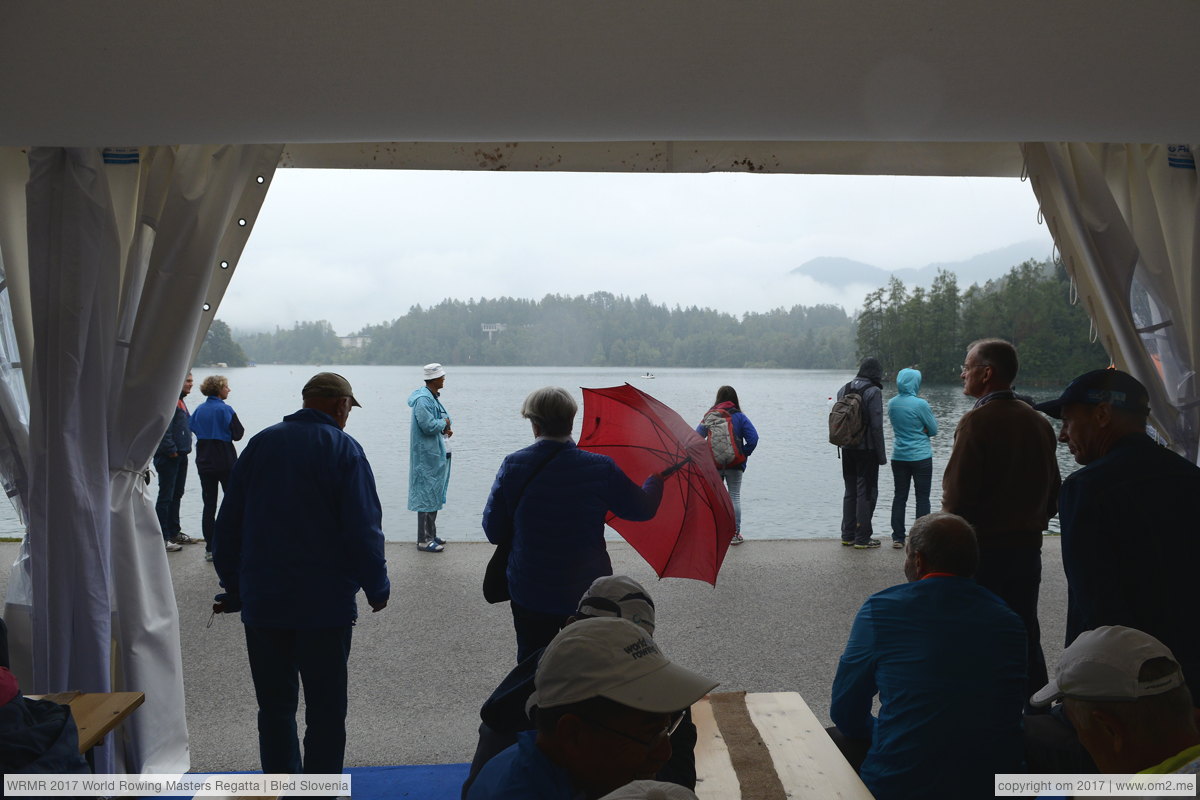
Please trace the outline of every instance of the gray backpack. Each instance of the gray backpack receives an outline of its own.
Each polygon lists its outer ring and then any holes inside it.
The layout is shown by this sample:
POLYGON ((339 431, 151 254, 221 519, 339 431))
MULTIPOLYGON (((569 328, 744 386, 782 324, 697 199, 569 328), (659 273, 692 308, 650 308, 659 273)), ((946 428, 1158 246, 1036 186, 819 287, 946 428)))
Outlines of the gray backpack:
POLYGON ((709 431, 707 436, 717 468, 724 469, 737 466, 745 462, 746 458, 742 451, 733 425, 732 416, 729 410, 718 405, 710 409, 703 418, 702 425, 709 431))

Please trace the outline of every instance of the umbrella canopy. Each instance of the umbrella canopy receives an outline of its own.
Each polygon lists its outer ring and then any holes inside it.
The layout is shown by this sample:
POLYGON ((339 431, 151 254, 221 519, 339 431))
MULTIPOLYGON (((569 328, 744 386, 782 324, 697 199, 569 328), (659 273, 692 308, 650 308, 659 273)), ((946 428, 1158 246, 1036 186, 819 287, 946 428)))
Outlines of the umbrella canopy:
POLYGON ((583 389, 584 418, 578 447, 611 457, 624 472, 635 480, 676 467, 664 480, 664 492, 661 505, 654 519, 638 523, 609 516, 608 521, 661 576, 700 579, 715 585, 717 574, 735 530, 733 506, 714 463, 709 445, 671 408, 629 384, 603 389, 583 389))

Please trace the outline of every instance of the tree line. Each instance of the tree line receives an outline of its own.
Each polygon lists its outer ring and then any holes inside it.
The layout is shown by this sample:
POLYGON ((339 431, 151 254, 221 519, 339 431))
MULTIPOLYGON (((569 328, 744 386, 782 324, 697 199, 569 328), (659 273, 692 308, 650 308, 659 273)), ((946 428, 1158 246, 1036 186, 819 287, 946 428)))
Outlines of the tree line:
MULTIPOLYGON (((1102 347, 1089 338, 1090 323, 1083 309, 1069 302, 1070 281, 1061 263, 1029 261, 1013 268, 1006 276, 960 291, 955 274, 941 270, 930 287, 907 287, 898 279, 867 295, 856 318, 834 305, 796 306, 737 316, 707 308, 657 305, 645 295, 635 298, 604 292, 576 296, 548 295, 540 300, 509 298, 444 301, 427 309, 416 305, 398 319, 361 329, 363 347, 345 347, 328 321, 298 322, 289 329, 234 335, 249 360, 265 363, 408 365, 435 362, 482 366, 575 366, 851 369, 867 354, 879 358, 889 376, 908 366, 922 369, 927 383, 957 382, 967 343, 993 335, 1013 342, 1021 353, 1021 383, 1061 383, 1086 370, 1106 366, 1110 362, 1102 347)), ((212 359, 235 365, 233 357, 212 359)))
POLYGON ((929 289, 920 286, 910 290, 895 277, 888 285, 868 294, 857 318, 856 347, 859 356, 875 355, 892 376, 904 367, 920 368, 927 383, 956 382, 967 345, 974 340, 992 337, 1007 339, 1017 347, 1021 364, 1019 380, 1022 384, 1039 383, 1061 384, 1086 371, 1108 366, 1111 361, 1101 345, 1090 338, 1090 321, 1083 307, 1070 303, 1071 281, 1061 262, 1028 261, 1011 269, 1007 275, 960 292, 955 275, 941 270, 929 289))

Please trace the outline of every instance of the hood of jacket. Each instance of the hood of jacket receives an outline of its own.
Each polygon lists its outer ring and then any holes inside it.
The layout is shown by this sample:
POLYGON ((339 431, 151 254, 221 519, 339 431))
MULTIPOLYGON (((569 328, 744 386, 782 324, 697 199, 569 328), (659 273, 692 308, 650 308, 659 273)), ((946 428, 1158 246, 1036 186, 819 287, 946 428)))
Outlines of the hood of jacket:
POLYGON ((426 387, 420 387, 411 393, 407 400, 407 405, 412 408, 418 400, 423 397, 428 397, 432 399, 436 399, 431 391, 426 387))
POLYGON ((919 395, 922 377, 922 375, 918 370, 910 368, 906 368, 897 373, 896 382, 899 394, 904 395, 919 395))
POLYGON ((866 357, 861 363, 856 377, 864 378, 877 385, 882 385, 883 371, 880 363, 875 357, 866 357))

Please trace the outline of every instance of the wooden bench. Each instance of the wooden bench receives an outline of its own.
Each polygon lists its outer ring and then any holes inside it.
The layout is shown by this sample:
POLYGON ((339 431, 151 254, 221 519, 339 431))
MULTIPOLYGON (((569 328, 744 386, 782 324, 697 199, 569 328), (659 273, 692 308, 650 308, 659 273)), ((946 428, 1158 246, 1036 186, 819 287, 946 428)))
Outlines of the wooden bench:
POLYGON ((700 800, 784 800, 790 798, 872 800, 872 796, 797 692, 774 693, 718 693, 707 697, 692 707, 693 720, 699 733, 696 747, 697 793, 700 800))
POLYGON ((144 703, 145 695, 140 692, 84 693, 74 691, 43 695, 28 695, 34 699, 43 699, 69 706, 78 731, 80 753, 86 754, 137 708, 144 703))

